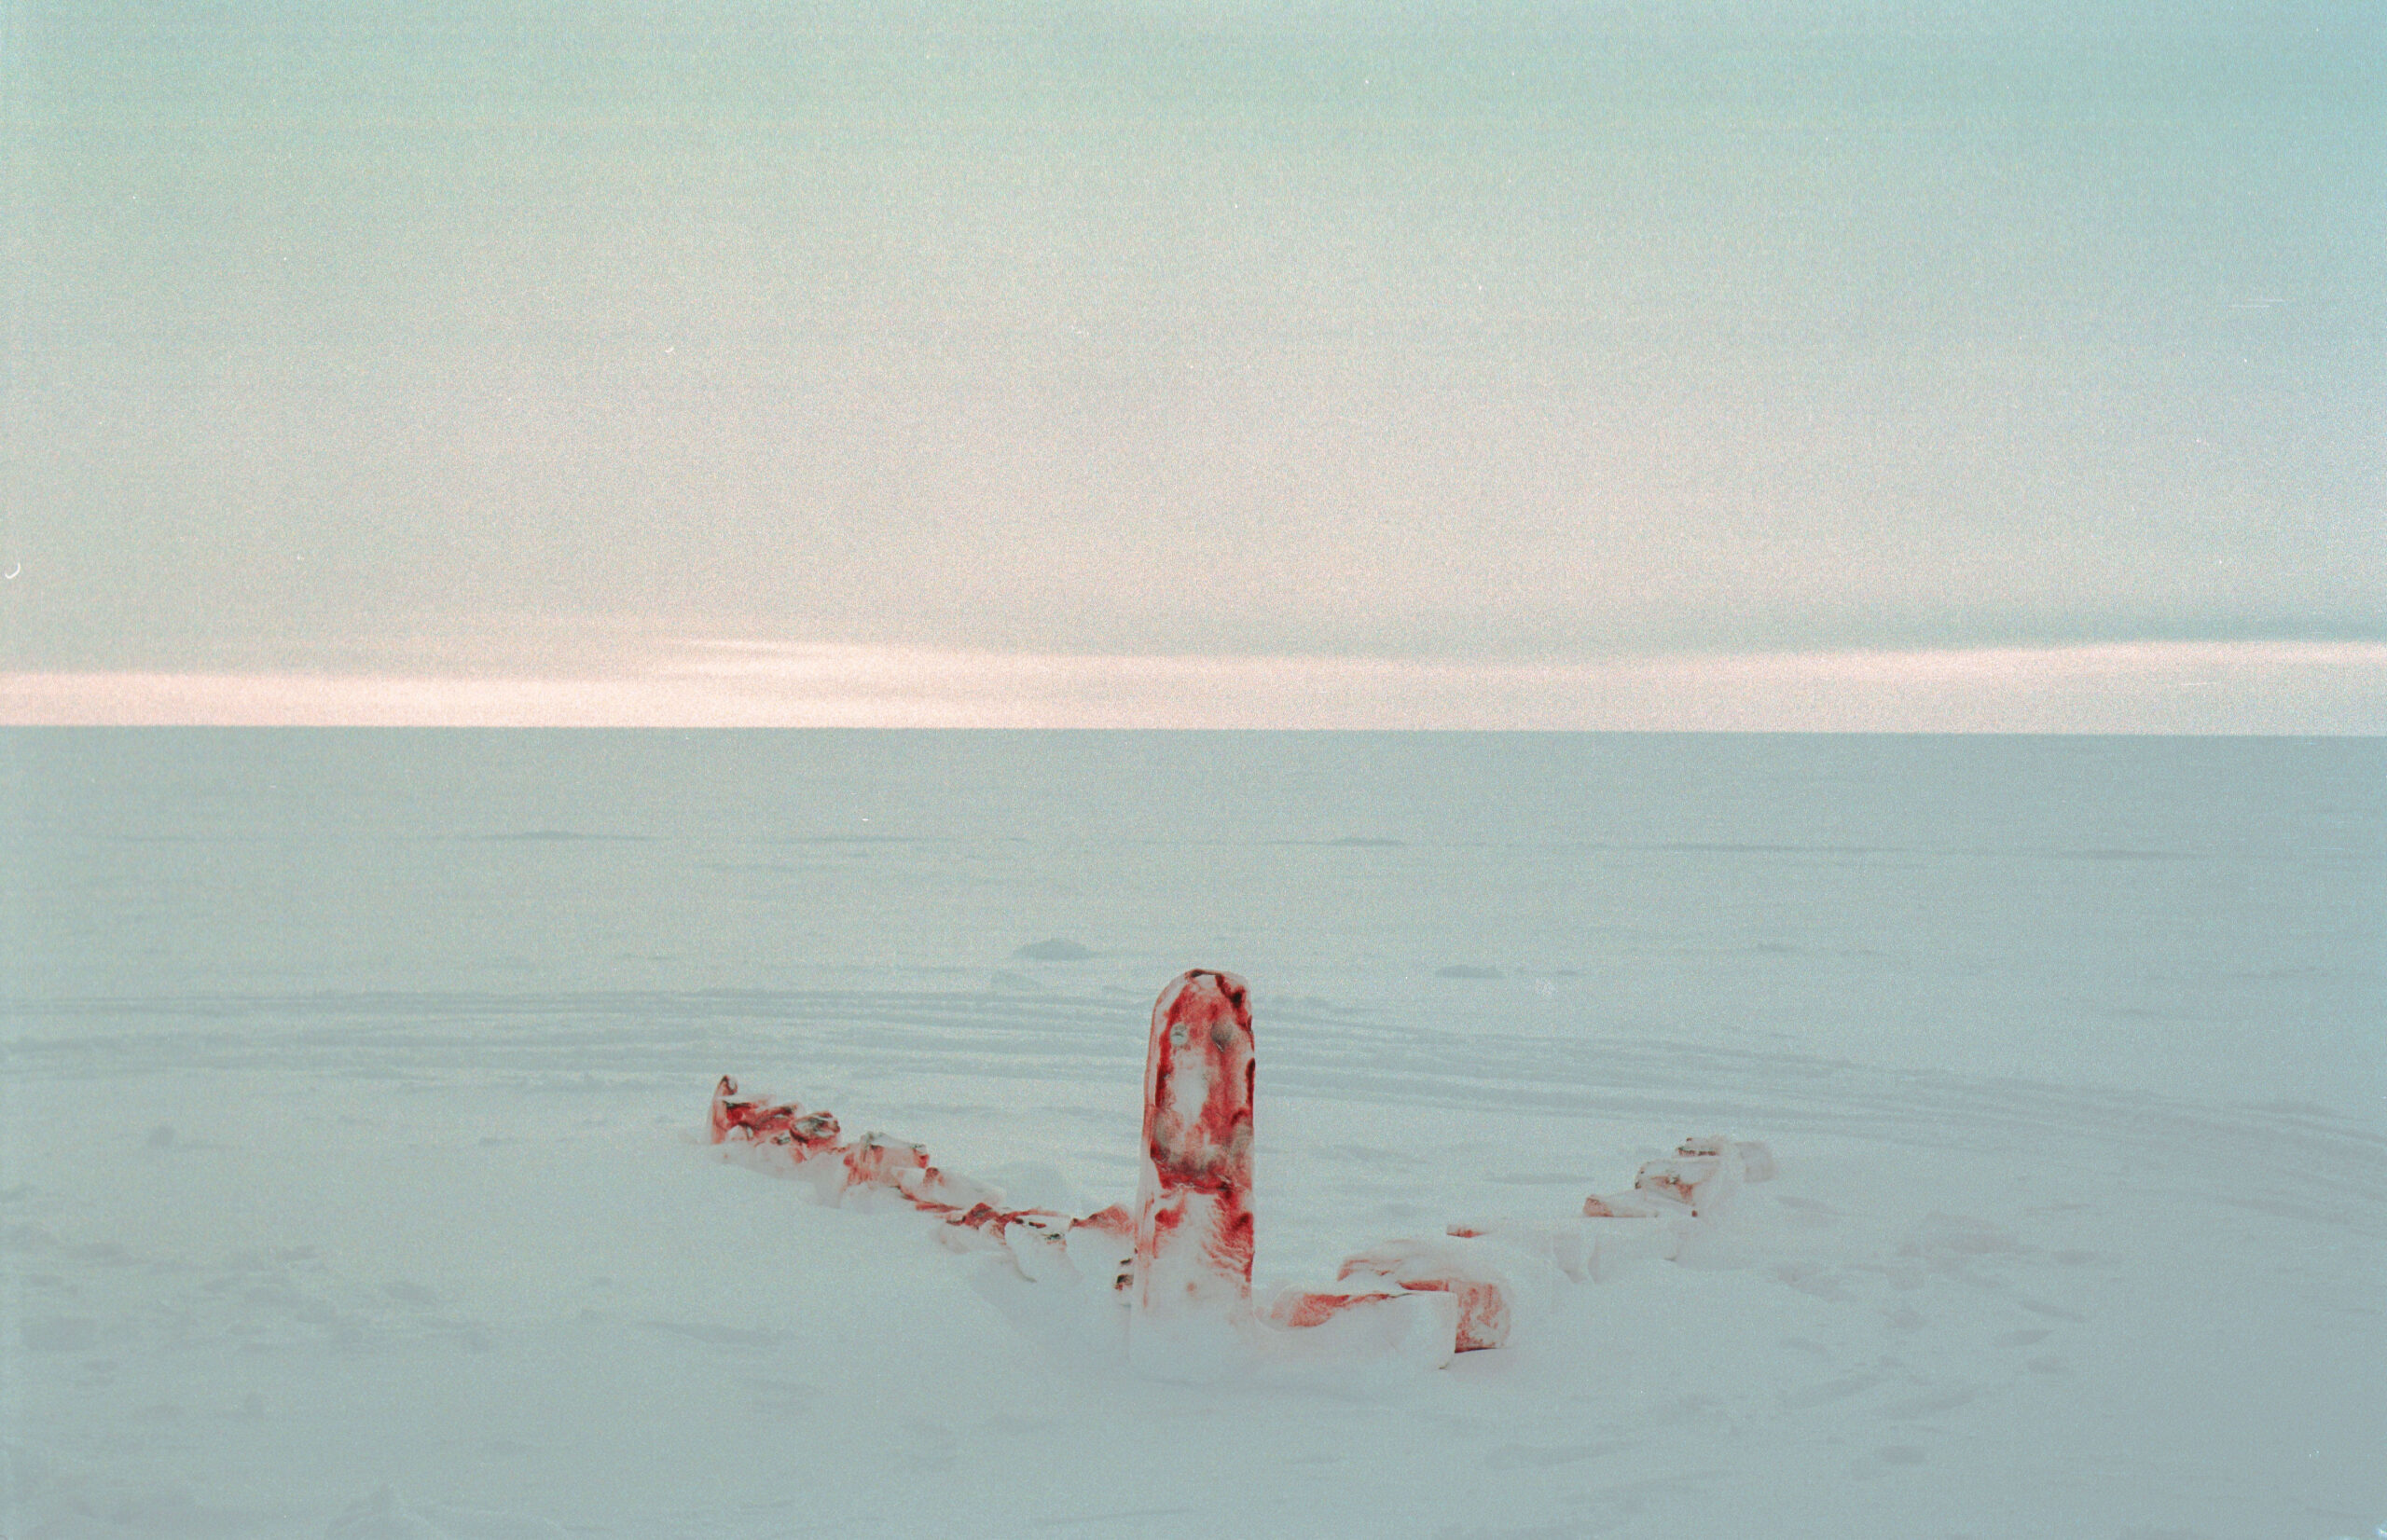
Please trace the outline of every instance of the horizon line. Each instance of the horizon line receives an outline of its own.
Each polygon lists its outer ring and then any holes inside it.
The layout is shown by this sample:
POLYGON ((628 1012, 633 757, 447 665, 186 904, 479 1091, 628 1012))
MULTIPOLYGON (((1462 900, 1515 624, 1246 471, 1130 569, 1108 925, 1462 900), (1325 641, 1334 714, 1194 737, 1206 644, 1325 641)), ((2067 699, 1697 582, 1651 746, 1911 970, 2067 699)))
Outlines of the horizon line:
POLYGON ((683 637, 660 639, 648 657, 610 670, 577 672, 30 670, 0 674, 0 725, 978 728, 2105 734, 2367 736, 2387 734, 2387 641, 2138 641, 1959 648, 1675 653, 1516 660, 1301 655, 1245 656, 1029 653, 683 637))

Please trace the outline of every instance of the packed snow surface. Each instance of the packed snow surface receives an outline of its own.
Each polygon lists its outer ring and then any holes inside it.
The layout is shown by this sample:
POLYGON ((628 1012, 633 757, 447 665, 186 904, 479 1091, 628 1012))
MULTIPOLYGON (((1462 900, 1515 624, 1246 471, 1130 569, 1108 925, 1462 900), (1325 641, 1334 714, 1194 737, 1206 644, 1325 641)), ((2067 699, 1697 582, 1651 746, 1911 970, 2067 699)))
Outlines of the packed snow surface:
POLYGON ((34 1536, 1102 1535, 2371 1537, 2387 1515, 2387 1035, 2381 1019, 2387 751, 2372 741, 1109 735, 177 733, 7 735, 6 1058, 0 1066, 0 1535, 34 1536), (1257 1052, 1255 1286, 1324 1287, 1358 1250, 1467 1224, 1539 1234, 1640 1221, 1580 1217, 1690 1135, 1763 1140, 1777 1169, 1663 1246, 1623 1246, 1537 1296, 1504 1345, 1428 1366, 1396 1346, 1185 1376, 1139 1371, 1102 1290, 1047 1286, 903 1203, 831 1203, 709 1142, 706 1102, 721 1073, 911 1141, 1017 1204, 1082 1215, 1135 1198, 1147 1019, 1156 990, 1192 966, 1249 978, 1257 1052))

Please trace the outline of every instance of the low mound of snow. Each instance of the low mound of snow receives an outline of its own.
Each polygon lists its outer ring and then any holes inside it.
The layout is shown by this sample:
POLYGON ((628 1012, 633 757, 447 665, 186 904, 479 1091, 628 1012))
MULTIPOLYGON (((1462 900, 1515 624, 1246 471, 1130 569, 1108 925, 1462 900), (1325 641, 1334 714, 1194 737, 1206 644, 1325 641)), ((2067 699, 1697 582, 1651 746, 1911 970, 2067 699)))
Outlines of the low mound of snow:
POLYGON ((1093 950, 1072 940, 1057 937, 1019 947, 1011 956, 1015 959, 1044 961, 1083 961, 1093 957, 1097 955, 1093 950))

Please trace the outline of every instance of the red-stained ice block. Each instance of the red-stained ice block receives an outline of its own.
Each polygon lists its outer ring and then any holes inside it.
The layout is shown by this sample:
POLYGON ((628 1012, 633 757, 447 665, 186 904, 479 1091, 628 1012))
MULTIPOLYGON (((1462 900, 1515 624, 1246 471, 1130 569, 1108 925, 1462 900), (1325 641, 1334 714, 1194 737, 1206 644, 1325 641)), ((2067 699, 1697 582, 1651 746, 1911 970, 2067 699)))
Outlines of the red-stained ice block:
POLYGON ((1249 989, 1241 977, 1197 969, 1182 975, 1164 990, 1153 1008, 1148 1049, 1141 1171, 1135 1223, 1132 1301, 1141 1318, 1155 1320, 1195 1317, 1238 1319, 1249 1313, 1253 1255, 1252 1172, 1254 1053, 1249 989))
POLYGON ((770 1105, 740 1096, 738 1081, 729 1075, 720 1077, 710 1106, 709 1124, 712 1142, 718 1144, 736 1138, 752 1139, 759 1128, 793 1119, 800 1110, 794 1104, 770 1105))
POLYGON ((1704 1217, 1720 1209, 1744 1182, 1762 1182, 1774 1176, 1774 1163, 1769 1148, 1761 1142, 1730 1140, 1718 1135, 1682 1140, 1673 1157, 1643 1163, 1629 1193, 1590 1197, 1582 1209, 1586 1217, 1704 1217))
POLYGON ((1410 1292, 1447 1292, 1458 1302, 1459 1313, 1455 1348, 1459 1353, 1499 1347, 1509 1338, 1512 1318, 1509 1281, 1460 1236, 1448 1240, 1400 1240, 1373 1246, 1346 1259, 1338 1272, 1338 1281, 1364 1286, 1375 1279, 1410 1292))
POLYGON ((923 1146, 876 1132, 867 1134, 841 1151, 847 1173, 847 1186, 889 1188, 910 1197, 904 1185, 906 1176, 916 1185, 931 1167, 929 1153, 923 1146))
POLYGON ((798 1104, 741 1098, 734 1077, 723 1076, 718 1083, 710 1108, 709 1124, 712 1143, 738 1141, 782 1147, 791 1158, 800 1162, 812 1154, 835 1148, 840 1130, 836 1118, 826 1112, 805 1113, 798 1104))
POLYGON ((1391 1287, 1341 1292, 1290 1291, 1276 1296, 1268 1308, 1265 1318, 1276 1326, 1290 1329, 1317 1328, 1346 1312, 1376 1305, 1398 1298, 1401 1291, 1391 1287))

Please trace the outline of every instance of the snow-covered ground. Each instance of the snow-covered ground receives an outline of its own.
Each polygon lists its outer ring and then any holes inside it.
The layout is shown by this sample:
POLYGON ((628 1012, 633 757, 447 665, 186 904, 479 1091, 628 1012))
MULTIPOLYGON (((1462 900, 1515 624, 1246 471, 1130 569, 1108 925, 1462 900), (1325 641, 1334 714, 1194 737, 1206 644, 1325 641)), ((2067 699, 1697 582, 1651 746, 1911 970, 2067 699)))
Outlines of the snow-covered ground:
POLYGON ((6 1536, 1033 1535, 2369 1537, 2387 1515, 2387 1087, 2380 987, 2387 753, 2372 742, 1216 736, 18 733, 9 736, 0 1331, 6 1536), (720 1072, 910 1138, 1021 1201, 1085 1210, 1132 1194, 1146 1014, 1160 985, 1188 965, 1235 968, 1257 992, 1260 1281, 1322 1282, 1359 1244, 1497 1215, 1560 1225, 1687 1134, 1766 1139, 1781 1168, 1684 1246, 1560 1288, 1510 1346, 1421 1373, 1352 1367, 1183 1384, 1130 1373, 1103 1302, 1025 1285, 995 1258, 940 1247, 922 1215, 829 1207, 703 1142, 705 1098, 720 1072))

